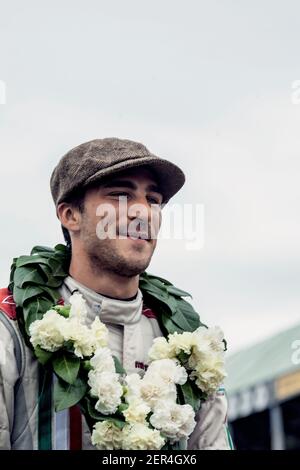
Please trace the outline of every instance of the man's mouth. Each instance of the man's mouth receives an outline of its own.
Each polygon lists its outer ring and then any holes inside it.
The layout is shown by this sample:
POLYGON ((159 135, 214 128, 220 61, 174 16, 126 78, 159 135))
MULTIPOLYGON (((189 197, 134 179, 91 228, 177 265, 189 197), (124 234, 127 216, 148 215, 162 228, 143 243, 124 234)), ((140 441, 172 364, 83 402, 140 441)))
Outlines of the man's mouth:
POLYGON ((138 232, 131 233, 129 231, 127 234, 127 238, 134 240, 144 241, 145 242, 149 242, 152 240, 148 237, 150 236, 146 233, 138 232))

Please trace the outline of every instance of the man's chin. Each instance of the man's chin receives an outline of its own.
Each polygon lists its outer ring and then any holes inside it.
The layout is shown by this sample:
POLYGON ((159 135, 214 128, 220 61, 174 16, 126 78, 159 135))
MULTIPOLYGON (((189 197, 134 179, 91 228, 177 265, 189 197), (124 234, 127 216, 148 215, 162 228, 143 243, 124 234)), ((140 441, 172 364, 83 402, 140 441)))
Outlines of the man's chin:
POLYGON ((134 267, 132 264, 125 267, 122 269, 114 272, 117 274, 124 277, 134 277, 142 274, 147 268, 149 264, 143 266, 139 265, 139 266, 134 265, 134 267))

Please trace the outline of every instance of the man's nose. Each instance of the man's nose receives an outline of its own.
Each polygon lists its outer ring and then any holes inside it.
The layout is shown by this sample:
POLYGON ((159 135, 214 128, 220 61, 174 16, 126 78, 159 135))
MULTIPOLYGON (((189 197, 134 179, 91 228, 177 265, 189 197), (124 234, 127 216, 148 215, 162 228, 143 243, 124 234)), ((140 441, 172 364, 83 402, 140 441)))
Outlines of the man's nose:
POLYGON ((157 238, 158 233, 160 228, 161 220, 161 210, 155 211, 145 196, 139 199, 139 202, 135 201, 128 205, 128 217, 129 221, 134 221, 135 223, 139 223, 139 230, 143 232, 144 231, 150 234, 152 238, 157 238))
POLYGON ((128 212, 130 217, 133 218, 135 217, 144 218, 150 219, 151 215, 151 205, 148 200, 146 195, 142 195, 138 196, 133 200, 128 203, 128 212))

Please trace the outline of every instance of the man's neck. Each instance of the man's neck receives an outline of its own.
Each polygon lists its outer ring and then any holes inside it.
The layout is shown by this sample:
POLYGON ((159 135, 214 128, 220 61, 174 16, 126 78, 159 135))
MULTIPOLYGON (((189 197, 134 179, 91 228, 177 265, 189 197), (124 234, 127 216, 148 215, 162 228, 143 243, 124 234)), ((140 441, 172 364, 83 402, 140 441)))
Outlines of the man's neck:
POLYGON ((132 277, 124 277, 111 272, 104 271, 95 273, 88 260, 76 261, 72 256, 69 271, 70 276, 81 284, 94 291, 103 295, 117 299, 123 300, 132 298, 137 294, 139 283, 139 275, 132 277))

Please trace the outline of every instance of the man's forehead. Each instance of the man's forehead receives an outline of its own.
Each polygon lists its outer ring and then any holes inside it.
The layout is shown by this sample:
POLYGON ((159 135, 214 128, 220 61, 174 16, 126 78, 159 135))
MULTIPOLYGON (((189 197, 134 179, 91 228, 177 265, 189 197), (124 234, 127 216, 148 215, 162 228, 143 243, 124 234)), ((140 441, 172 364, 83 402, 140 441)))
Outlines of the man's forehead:
POLYGON ((112 183, 116 180, 117 181, 129 179, 145 179, 149 180, 149 184, 155 184, 159 188, 158 178, 154 171, 149 168, 143 167, 136 167, 134 168, 126 169, 109 176, 103 179, 100 184, 104 186, 108 183, 112 183))

